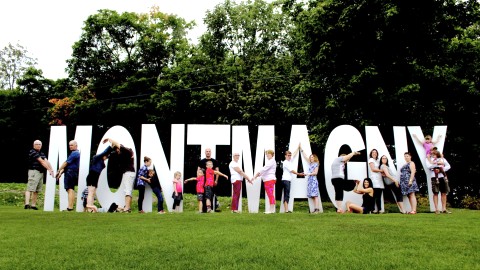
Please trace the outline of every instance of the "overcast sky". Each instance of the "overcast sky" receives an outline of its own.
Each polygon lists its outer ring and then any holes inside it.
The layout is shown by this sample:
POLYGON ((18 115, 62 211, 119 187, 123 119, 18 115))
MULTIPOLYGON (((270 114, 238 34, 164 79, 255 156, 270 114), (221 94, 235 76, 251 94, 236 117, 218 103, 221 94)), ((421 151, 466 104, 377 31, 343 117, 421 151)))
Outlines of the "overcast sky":
POLYGON ((115 10, 120 13, 127 11, 131 12, 144 13, 148 12, 152 6, 158 6, 162 13, 175 14, 189 21, 195 20, 197 25, 190 33, 189 37, 195 42, 198 36, 206 30, 203 24, 203 18, 207 10, 212 10, 218 4, 225 0, 11 0, 2 2, 0 12, 0 50, 10 43, 14 45, 18 43, 26 48, 30 57, 36 58, 38 62, 37 68, 42 69, 44 77, 51 79, 65 78, 66 60, 71 57, 73 43, 79 40, 83 23, 89 15, 95 14, 100 9, 106 9, 115 10))

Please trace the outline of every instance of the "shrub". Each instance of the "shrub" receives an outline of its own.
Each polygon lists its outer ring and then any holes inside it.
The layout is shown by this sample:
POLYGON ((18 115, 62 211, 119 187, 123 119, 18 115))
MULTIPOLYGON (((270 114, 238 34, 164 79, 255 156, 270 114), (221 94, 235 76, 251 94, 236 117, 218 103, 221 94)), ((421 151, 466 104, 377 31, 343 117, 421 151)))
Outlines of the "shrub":
POLYGON ((476 197, 468 195, 465 195, 463 199, 461 201, 461 206, 462 208, 466 208, 474 210, 480 210, 480 199, 476 197))

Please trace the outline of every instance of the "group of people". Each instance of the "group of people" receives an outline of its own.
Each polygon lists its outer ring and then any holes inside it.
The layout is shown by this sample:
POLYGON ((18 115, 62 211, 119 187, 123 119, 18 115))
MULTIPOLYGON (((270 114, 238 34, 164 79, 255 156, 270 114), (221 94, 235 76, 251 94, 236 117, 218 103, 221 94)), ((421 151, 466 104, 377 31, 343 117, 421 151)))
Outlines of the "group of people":
MULTIPOLYGON (((401 213, 406 213, 403 203, 403 196, 407 196, 411 207, 409 214, 416 214, 416 199, 415 194, 419 189, 415 179, 416 167, 409 152, 404 153, 405 163, 401 168, 399 180, 391 169, 386 154, 380 157, 377 149, 372 149, 369 154, 368 165, 368 177, 363 180, 345 181, 345 166, 352 157, 361 153, 355 151, 348 154, 342 154, 331 163, 332 177, 331 181, 335 191, 335 200, 338 213, 345 213, 342 207, 345 190, 364 195, 362 206, 349 201, 345 203, 347 212, 366 213, 382 213, 382 192, 386 188, 392 191, 401 213)), ((110 138, 105 138, 102 143, 110 143, 104 151, 92 157, 88 175, 84 206, 88 212, 98 212, 94 200, 100 174, 105 167, 105 160, 115 156, 121 170, 126 204, 121 208, 123 212, 131 212, 132 193, 135 185, 139 191, 138 205, 139 213, 144 213, 143 204, 146 185, 150 186, 158 201, 157 210, 159 214, 164 214, 162 189, 150 157, 145 156, 143 166, 135 174, 133 150, 110 138)), ((198 164, 196 176, 181 181, 181 172, 174 172, 172 197, 174 200, 172 208, 174 212, 179 212, 183 194, 183 184, 196 180, 196 189, 199 212, 212 212, 219 207, 214 191, 220 176, 228 179, 227 175, 219 171, 218 161, 211 156, 211 149, 207 148, 203 159, 198 164)), ((291 213, 289 206, 291 181, 297 176, 307 177, 307 196, 313 200, 314 209, 311 213, 316 214, 320 212, 320 195, 317 177, 319 166, 318 156, 314 154, 307 155, 299 145, 294 152, 286 151, 282 166, 283 205, 285 213, 291 213), (297 172, 291 160, 300 152, 308 164, 308 172, 297 172)), ((251 177, 243 171, 239 163, 240 153, 234 152, 229 166, 232 194, 231 209, 232 213, 238 213, 243 178, 251 184, 258 178, 262 178, 270 207, 263 213, 268 214, 275 213, 275 190, 277 165, 273 150, 266 150, 265 166, 251 177)), ((450 213, 446 207, 446 197, 449 191, 448 179, 445 174, 451 166, 436 148, 431 140, 431 136, 427 135, 422 143, 426 151, 426 161, 431 172, 431 180, 435 210, 436 213, 450 213), (438 193, 441 193, 441 209, 438 205, 438 193)), ((33 148, 29 153, 29 165, 27 189, 25 193, 25 209, 38 209, 36 205, 38 194, 42 189, 44 173, 48 171, 53 177, 54 173, 51 165, 41 150, 42 144, 40 140, 34 140, 33 148)), ((70 153, 66 161, 61 164, 55 177, 58 181, 64 174, 64 188, 69 196, 66 211, 72 211, 75 199, 74 189, 78 182, 80 154, 76 140, 71 140, 69 144, 70 153)))
MULTIPOLYGON (((377 149, 372 149, 369 154, 368 167, 368 171, 369 177, 364 179, 362 187, 360 187, 360 181, 356 180, 353 192, 363 195, 363 204, 360 206, 349 201, 346 204, 348 212, 365 213, 380 213, 382 210, 381 203, 382 193, 385 188, 391 190, 394 196, 401 213, 417 214, 417 202, 415 194, 419 189, 415 176, 416 172, 416 166, 412 159, 411 153, 407 152, 404 153, 405 164, 400 169, 400 176, 398 180, 389 166, 388 159, 386 155, 379 156, 377 149), (409 201, 411 210, 409 212, 405 211, 403 200, 403 196, 407 196, 409 201)), ((443 213, 449 214, 451 213, 447 208, 447 195, 450 191, 446 172, 451 168, 450 165, 441 152, 435 146, 436 141, 432 141, 432 135, 425 135, 424 140, 420 140, 416 134, 412 135, 424 148, 426 155, 426 161, 427 167, 430 171, 432 194, 433 192, 433 201, 436 214, 443 213), (438 196, 439 192, 441 197, 441 209, 438 204, 438 196)), ((344 163, 348 162, 350 155, 360 154, 358 152, 354 152, 342 158, 344 163)), ((344 212, 341 208, 341 197, 344 191, 337 201, 338 212, 344 212)), ((332 171, 335 169, 332 164, 332 171)), ((335 188, 336 194, 339 193, 335 188)))
MULTIPOLYGON (((320 201, 319 197, 320 195, 317 177, 319 166, 319 161, 318 156, 314 154, 308 155, 303 150, 300 144, 293 153, 288 150, 285 153, 285 158, 282 162, 283 205, 285 213, 293 213, 289 207, 291 182, 294 178, 295 175, 308 177, 307 180, 307 197, 313 200, 314 209, 311 213, 316 214, 320 213, 320 201), (307 159, 308 167, 308 172, 298 172, 293 169, 294 165, 291 161, 292 157, 295 157, 300 151, 306 161, 307 159)), ((274 191, 276 180, 276 162, 274 158, 274 150, 268 150, 265 152, 266 156, 265 166, 260 171, 255 174, 250 182, 253 183, 254 180, 260 177, 263 181, 265 190, 270 204, 269 210, 264 212, 266 214, 270 214, 275 213, 275 196, 274 191)))

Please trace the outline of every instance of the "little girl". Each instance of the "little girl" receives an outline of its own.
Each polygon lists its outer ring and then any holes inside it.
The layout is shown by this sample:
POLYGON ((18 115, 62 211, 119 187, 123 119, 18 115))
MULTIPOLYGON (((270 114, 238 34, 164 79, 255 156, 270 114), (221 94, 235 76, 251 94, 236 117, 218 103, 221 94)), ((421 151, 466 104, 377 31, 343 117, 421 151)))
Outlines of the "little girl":
POLYGON ((173 206, 172 209, 175 212, 180 212, 180 204, 183 199, 183 193, 181 177, 181 173, 178 171, 177 170, 174 174, 173 185, 174 191, 172 195, 172 197, 174 200, 173 206))

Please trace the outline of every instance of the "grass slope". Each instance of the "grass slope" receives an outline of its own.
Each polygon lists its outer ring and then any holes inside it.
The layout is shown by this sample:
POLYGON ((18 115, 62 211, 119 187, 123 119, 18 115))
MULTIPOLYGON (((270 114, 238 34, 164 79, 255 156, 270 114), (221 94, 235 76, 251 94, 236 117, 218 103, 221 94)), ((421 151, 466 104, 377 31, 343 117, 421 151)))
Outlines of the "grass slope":
MULTIPOLYGON (((150 268, 171 269, 480 269, 478 258, 480 247, 480 211, 455 209, 451 215, 444 214, 420 213, 416 215, 405 215, 394 213, 379 215, 337 214, 324 203, 324 214, 312 215, 307 213, 306 203, 301 201, 293 214, 233 214, 226 210, 220 213, 204 214, 195 213, 194 195, 187 195, 184 213, 159 215, 155 213, 140 214, 136 213, 102 213, 52 212, 25 210, 21 207, 22 203, 0 204, 0 269, 146 269, 150 268)), ((7 197, 5 187, 0 192, 7 197)))

